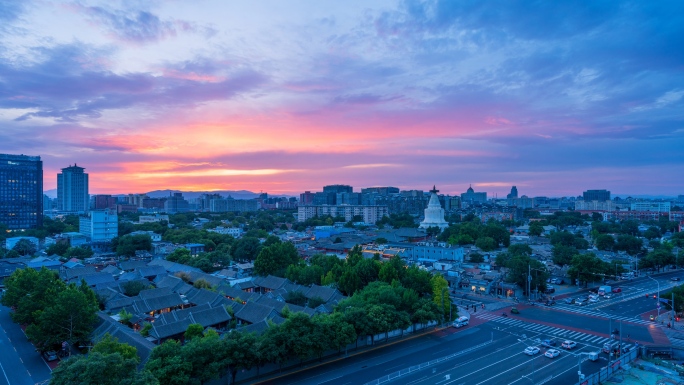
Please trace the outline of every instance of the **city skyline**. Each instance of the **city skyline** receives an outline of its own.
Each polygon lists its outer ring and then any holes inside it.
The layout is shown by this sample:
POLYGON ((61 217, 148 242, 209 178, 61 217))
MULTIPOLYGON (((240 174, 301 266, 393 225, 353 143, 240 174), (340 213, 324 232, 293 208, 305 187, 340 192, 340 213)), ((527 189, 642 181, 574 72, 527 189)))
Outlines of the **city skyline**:
POLYGON ((356 188, 387 185, 427 191, 434 184, 445 194, 460 194, 469 187, 505 198, 514 184, 522 196, 576 196, 589 189, 608 189, 615 195, 653 195, 672 196, 683 195, 684 149, 684 51, 684 7, 680 2, 526 3, 385 1, 332 3, 269 1, 245 4, 214 1, 187 2, 109 3, 65 2, 7 2, 0 6, 0 153, 41 156, 45 190, 55 189, 58 170, 76 163, 88 169, 91 194, 117 194, 169 189, 189 191, 245 190, 292 196, 339 182, 356 188))

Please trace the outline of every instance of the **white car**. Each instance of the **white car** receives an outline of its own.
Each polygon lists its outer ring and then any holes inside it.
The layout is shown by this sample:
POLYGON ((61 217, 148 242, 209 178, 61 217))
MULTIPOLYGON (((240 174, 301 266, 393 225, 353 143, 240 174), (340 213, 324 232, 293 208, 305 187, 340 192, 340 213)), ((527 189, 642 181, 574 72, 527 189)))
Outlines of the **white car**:
POLYGON ((577 343, 573 341, 572 341, 567 340, 562 343, 562 347, 566 349, 571 349, 575 347, 576 347, 577 343))
POLYGON ((524 350, 524 354, 532 356, 537 354, 541 351, 540 350, 538 347, 530 346, 524 350))
POLYGON ((613 296, 610 294, 606 294, 602 297, 605 299, 609 299, 613 296))
POLYGON ((548 349, 545 353, 544 355, 547 357, 552 358, 554 358, 560 355, 560 351, 559 351, 555 349, 548 349))

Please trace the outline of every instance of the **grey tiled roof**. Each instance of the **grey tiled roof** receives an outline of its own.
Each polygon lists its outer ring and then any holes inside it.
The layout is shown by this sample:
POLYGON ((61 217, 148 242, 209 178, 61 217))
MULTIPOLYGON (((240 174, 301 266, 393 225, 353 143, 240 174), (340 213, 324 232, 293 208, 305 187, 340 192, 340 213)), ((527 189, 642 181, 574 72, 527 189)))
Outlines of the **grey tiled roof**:
POLYGON ((197 323, 205 327, 214 326, 231 320, 232 318, 223 306, 196 312, 191 312, 189 316, 193 323, 197 323))
POLYGON ((148 263, 145 261, 124 261, 119 264, 121 270, 128 271, 132 271, 141 268, 146 267, 148 263))
POLYGON ((177 306, 183 305, 183 301, 180 296, 176 292, 152 298, 135 300, 133 304, 134 309, 136 314, 147 313, 177 306))
POLYGON ((114 282, 114 279, 112 275, 107 273, 99 273, 95 274, 87 275, 80 277, 85 280, 87 285, 90 286, 94 286, 98 284, 103 283, 114 282))
POLYGON ((167 287, 163 287, 161 288, 149 289, 143 290, 139 292, 138 297, 141 299, 145 299, 157 297, 169 294, 171 293, 171 289, 167 287))
POLYGON ((220 297, 221 297, 218 293, 214 292, 204 289, 198 289, 194 288, 189 291, 186 295, 187 300, 194 305, 198 305, 206 303, 212 304, 220 297))
POLYGON ((188 274, 190 277, 190 281, 194 283, 195 282, 201 279, 205 280, 206 281, 213 286, 217 286, 221 284, 221 283, 225 281, 223 278, 214 276, 201 272, 189 272, 188 274))
POLYGON ((270 275, 266 277, 261 277, 255 278, 253 282, 256 286, 271 290, 281 289, 285 284, 289 282, 286 278, 282 278, 270 275))
POLYGON ((168 272, 174 274, 178 272, 202 272, 201 270, 187 265, 180 264, 162 259, 154 259, 148 263, 148 266, 162 266, 168 272))
POLYGON ((235 317, 240 320, 250 323, 256 323, 265 320, 273 318, 277 314, 272 314, 276 311, 271 307, 266 306, 253 302, 247 302, 244 307, 235 313, 235 317))
POLYGON ((152 328, 150 331, 150 335, 158 339, 161 339, 183 334, 192 323, 190 319, 185 319, 180 321, 163 325, 157 325, 156 326, 154 322, 152 328))
POLYGON ((268 330, 270 326, 268 321, 261 321, 254 324, 243 326, 235 330, 245 333, 255 333, 259 335, 263 334, 266 330, 268 330))
POLYGON ((98 316, 96 328, 93 332, 93 342, 97 342, 103 338, 106 333, 118 339, 120 343, 125 343, 137 348, 137 353, 141 360, 141 365, 144 365, 155 346, 154 344, 147 340, 139 334, 134 332, 129 328, 112 319, 112 318, 101 312, 97 312, 97 318, 98 316))
POLYGON ((160 266, 149 266, 141 268, 138 269, 140 276, 145 278, 154 277, 155 277, 168 274, 164 267, 160 266))
POLYGON ((70 280, 74 278, 86 275, 98 273, 97 272, 96 268, 92 266, 85 267, 78 267, 71 269, 67 269, 63 271, 63 278, 66 280, 70 280))

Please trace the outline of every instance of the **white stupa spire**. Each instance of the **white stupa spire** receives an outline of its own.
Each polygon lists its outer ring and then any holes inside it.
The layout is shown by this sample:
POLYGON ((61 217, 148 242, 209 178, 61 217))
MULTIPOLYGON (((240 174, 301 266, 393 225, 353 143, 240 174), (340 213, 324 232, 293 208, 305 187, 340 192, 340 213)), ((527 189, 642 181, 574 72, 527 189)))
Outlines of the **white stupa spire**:
POLYGON ((440 203, 437 194, 438 191, 434 185, 433 188, 430 192, 431 192, 431 196, 427 207, 424 211, 425 218, 421 223, 419 227, 421 228, 438 227, 443 230, 449 226, 448 222, 445 221, 444 216, 445 212, 440 203))

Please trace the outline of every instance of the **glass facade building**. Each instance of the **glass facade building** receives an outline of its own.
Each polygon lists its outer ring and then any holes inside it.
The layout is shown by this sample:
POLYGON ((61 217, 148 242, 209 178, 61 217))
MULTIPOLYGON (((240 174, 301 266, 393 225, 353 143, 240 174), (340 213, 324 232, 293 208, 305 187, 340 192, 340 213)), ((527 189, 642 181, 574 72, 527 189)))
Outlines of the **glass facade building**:
POLYGON ((43 215, 43 175, 42 162, 39 156, 14 155, 0 154, 0 223, 4 224, 11 230, 31 229, 41 227, 43 215))

